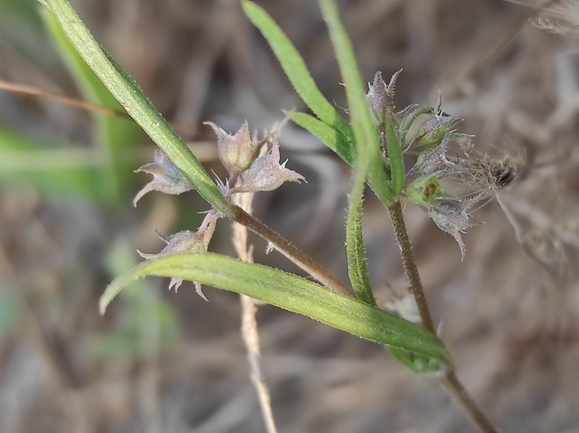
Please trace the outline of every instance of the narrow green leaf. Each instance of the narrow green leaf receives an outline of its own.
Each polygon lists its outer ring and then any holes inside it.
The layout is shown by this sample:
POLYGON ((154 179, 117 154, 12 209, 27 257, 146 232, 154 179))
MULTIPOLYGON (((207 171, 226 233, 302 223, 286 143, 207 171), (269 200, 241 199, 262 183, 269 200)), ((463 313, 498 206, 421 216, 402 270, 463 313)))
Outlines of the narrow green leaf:
POLYGON ((362 225, 362 214, 363 194, 365 183, 365 171, 361 160, 356 163, 354 173, 353 186, 349 198, 346 232, 346 245, 348 264, 348 272, 351 283, 358 300, 372 306, 376 306, 376 302, 372 290, 367 268, 363 238, 362 225))
POLYGON ((315 283, 279 270, 256 264, 251 264, 220 255, 208 253, 200 254, 174 255, 147 261, 136 267, 133 271, 118 278, 108 286, 100 301, 100 309, 103 313, 111 300, 132 281, 150 275, 187 279, 226 290, 243 294, 293 312, 304 315, 336 328, 375 342, 399 348, 431 358, 444 365, 449 364, 449 356, 442 343, 435 335, 412 323, 350 298, 334 293, 315 283))
POLYGON ((388 118, 386 122, 386 137, 388 153, 390 163, 391 173, 392 192, 395 197, 399 195, 404 187, 405 175, 405 170, 402 152, 402 145, 395 129, 393 119, 388 118))
POLYGON ((305 129, 324 143, 329 148, 333 151, 349 165, 353 167, 355 159, 355 149, 346 138, 340 132, 317 119, 309 114, 291 111, 285 112, 285 114, 296 124, 305 129))
POLYGON ((45 26, 57 49, 60 56, 85 99, 93 103, 101 105, 117 110, 122 110, 122 106, 118 102, 111 94, 92 70, 88 66, 69 41, 59 25, 54 15, 46 9, 40 9, 40 15, 44 22, 45 26))
MULTIPOLYGON (((121 201, 129 191, 134 179, 132 171, 121 156, 129 153, 144 137, 141 128, 130 119, 93 112, 92 116, 94 120, 95 128, 94 141, 102 155, 101 176, 101 183, 102 195, 112 201, 121 201)), ((57 48, 58 52, 85 99, 89 102, 122 111, 122 107, 80 56, 66 37, 52 13, 43 8, 41 12, 41 16, 48 31, 57 48)))
POLYGON ((303 59, 292 43, 267 12, 253 2, 244 0, 242 4, 245 13, 266 39, 291 83, 304 102, 321 121, 341 133, 348 141, 350 146, 354 146, 354 138, 350 125, 335 109, 321 93, 310 74, 303 59))
MULTIPOLYGON (((295 123, 299 126, 305 129, 320 140, 340 157, 345 162, 353 168, 356 158, 355 148, 350 146, 348 142, 341 133, 308 114, 299 112, 287 111, 285 114, 295 123)), ((374 185, 369 181, 371 188, 376 192, 374 185)), ((386 169, 390 169, 387 165, 386 169)))
POLYGON ((366 101, 364 87, 351 43, 340 19, 337 7, 333 0, 319 0, 323 15, 327 23, 345 87, 358 156, 363 162, 368 165, 367 173, 374 190, 382 201, 389 204, 394 198, 385 174, 383 159, 381 155, 379 133, 373 124, 371 114, 366 101))
POLYGON ((400 362, 416 373, 424 373, 441 372, 445 370, 445 366, 435 359, 418 354, 403 349, 392 347, 387 348, 393 356, 400 362))
POLYGON ((376 302, 372 289, 367 267, 362 225, 363 198, 366 176, 366 171, 369 164, 360 157, 356 162, 353 175, 352 189, 349 198, 347 215, 346 236, 346 246, 348 265, 348 275, 357 299, 371 306, 376 306, 376 302))
POLYGON ((135 82, 124 70, 94 39, 86 27, 72 8, 67 0, 42 0, 41 3, 46 5, 54 15, 69 40, 87 64, 95 73, 111 93, 159 147, 164 151, 175 165, 189 179, 196 189, 208 202, 228 216, 232 216, 232 208, 211 179, 201 164, 195 157, 187 146, 183 143, 135 82))
MULTIPOLYGON (((346 90, 350 110, 353 129, 357 144, 356 149, 358 154, 354 169, 352 190, 349 199, 346 233, 346 243, 348 263, 348 274, 357 298, 368 305, 376 306, 367 269, 362 229, 362 213, 363 195, 366 178, 369 172, 373 182, 377 181, 377 173, 385 179, 380 157, 378 132, 372 122, 366 100, 361 78, 350 42, 340 21, 334 2, 321 2, 322 12, 327 22, 346 90)), ((385 191, 378 189, 377 194, 385 191)))

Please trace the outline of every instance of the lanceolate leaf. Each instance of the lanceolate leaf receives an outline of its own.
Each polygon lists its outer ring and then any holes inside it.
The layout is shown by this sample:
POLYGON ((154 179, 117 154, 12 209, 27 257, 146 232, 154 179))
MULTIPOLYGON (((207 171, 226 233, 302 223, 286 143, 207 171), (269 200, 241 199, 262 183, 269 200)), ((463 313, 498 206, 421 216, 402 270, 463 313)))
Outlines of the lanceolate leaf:
POLYGON ((360 162, 356 162, 352 189, 349 198, 346 233, 346 244, 348 263, 348 272, 351 283, 357 298, 361 301, 372 306, 376 306, 376 302, 373 293, 367 269, 362 228, 362 215, 363 193, 365 182, 365 173, 360 162))
POLYGON ((129 273, 118 278, 110 284, 100 301, 100 309, 102 313, 114 297, 133 280, 151 275, 185 279, 243 294, 271 304, 309 317, 336 328, 375 342, 403 349, 433 359, 433 364, 444 365, 449 364, 449 357, 441 341, 433 334, 418 326, 373 307, 347 297, 334 293, 319 285, 299 277, 263 265, 251 264, 216 254, 207 253, 169 256, 144 262, 129 273))
POLYGON ((338 131, 312 116, 308 114, 298 112, 290 111, 285 113, 293 122, 305 129, 324 143, 328 147, 344 160, 348 164, 353 167, 355 158, 355 147, 352 146, 345 136, 338 131))
POLYGON ((303 59, 292 43, 275 22, 262 8, 249 1, 241 1, 245 13, 266 39, 290 81, 299 95, 305 103, 321 121, 337 130, 348 139, 350 146, 354 146, 354 138, 349 124, 335 109, 321 93, 310 74, 303 59))
MULTIPOLYGON (((284 113, 295 123, 309 132, 316 137, 337 154, 345 162, 352 167, 354 167, 356 156, 356 149, 350 145, 347 139, 338 131, 325 124, 309 114, 291 111, 288 111, 284 113)), ((370 186, 376 193, 376 188, 370 179, 369 182, 370 186)))
POLYGON ((94 39, 86 27, 72 8, 67 0, 39 0, 42 4, 46 5, 55 16, 67 37, 88 65, 102 81, 111 93, 151 138, 169 157, 174 164, 191 182, 199 193, 211 204, 228 216, 232 215, 232 208, 211 179, 201 164, 168 124, 135 82, 124 70, 94 39))
MULTIPOLYGON (((100 175, 100 188, 104 197, 111 201, 124 199, 134 178, 125 158, 121 157, 134 151, 136 144, 145 138, 141 128, 130 119, 99 113, 93 113, 93 117, 95 126, 94 143, 101 156, 100 175)), ((43 8, 41 14, 47 29, 64 63, 86 100, 93 103, 122 111, 122 107, 84 61, 66 37, 53 14, 43 8)))
POLYGON ((399 195, 404 187, 405 175, 405 170, 400 140, 397 134, 391 119, 389 118, 386 123, 386 129, 388 154, 390 159, 390 163, 392 180, 392 191, 395 197, 399 195))

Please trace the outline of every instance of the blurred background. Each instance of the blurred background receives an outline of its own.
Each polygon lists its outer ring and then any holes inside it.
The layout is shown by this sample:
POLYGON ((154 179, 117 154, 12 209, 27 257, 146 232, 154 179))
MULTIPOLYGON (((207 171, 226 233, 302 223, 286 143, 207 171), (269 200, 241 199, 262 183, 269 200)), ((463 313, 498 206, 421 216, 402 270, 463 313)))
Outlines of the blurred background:
MULTIPOLYGON (((50 99, 0 90, 0 431, 4 433, 65 432, 265 432, 239 332, 239 297, 206 287, 207 304, 187 282, 177 294, 167 291, 168 280, 150 279, 134 285, 112 304, 104 318, 97 311, 98 298, 110 280, 139 262, 135 249, 154 254, 164 246, 154 229, 165 236, 183 229, 195 230, 208 206, 193 192, 176 197, 152 192, 133 209, 132 197, 150 178, 132 171, 153 158, 154 146, 129 120, 75 108, 50 99)), ((439 231, 416 206, 406 207, 410 235, 436 324, 454 358, 459 378, 502 432, 579 432, 579 286, 578 282, 579 214, 579 74, 576 2, 551 2, 547 11, 497 0, 353 0, 338 2, 367 82, 380 70, 386 78, 403 67, 396 90, 397 105, 434 104, 441 89, 446 112, 465 119, 457 129, 472 134, 481 158, 486 154, 514 168, 516 179, 495 198, 474 214, 483 224, 468 230, 464 263, 452 237, 439 231)), ((201 123, 209 120, 234 133, 246 118, 252 130, 262 133, 283 119, 282 109, 304 109, 263 39, 244 16, 237 0, 71 0, 95 36, 133 76, 165 117, 182 125, 178 130, 207 168, 224 177, 216 159, 213 133, 201 123)), ((475 432, 437 382, 414 375, 378 346, 267 305, 258 311, 264 373, 271 390, 273 412, 281 432, 475 432)), ((346 281, 344 221, 350 170, 313 138, 289 123, 280 136, 283 158, 309 182, 257 195, 254 213, 346 281)), ((0 0, 0 79, 115 108, 108 95, 94 83, 34 0, 0 0)), ((298 47, 323 93, 339 107, 347 105, 335 60, 317 4, 312 0, 260 1, 298 47)), ((369 192, 365 204, 365 232, 370 272, 380 306, 405 294, 406 284, 386 211, 369 192)), ((230 223, 222 220, 210 250, 232 255, 230 223)), ((265 256, 265 242, 252 237, 257 261, 299 272, 275 253, 265 256)))

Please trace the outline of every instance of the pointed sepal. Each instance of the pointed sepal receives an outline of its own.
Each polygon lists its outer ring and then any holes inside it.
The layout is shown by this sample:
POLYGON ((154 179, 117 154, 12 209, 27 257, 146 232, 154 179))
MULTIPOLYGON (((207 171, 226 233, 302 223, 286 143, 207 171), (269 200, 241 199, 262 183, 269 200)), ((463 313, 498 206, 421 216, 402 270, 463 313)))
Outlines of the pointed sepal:
POLYGON ((251 139, 247 119, 238 131, 232 136, 215 124, 211 122, 205 122, 205 124, 210 126, 214 131, 218 138, 218 155, 223 165, 229 173, 229 180, 232 184, 242 172, 248 169, 257 156, 257 146, 251 139))
POLYGON ((157 150, 155 153, 155 162, 146 164, 134 171, 137 172, 144 172, 153 175, 153 179, 142 188, 136 195, 133 201, 135 207, 140 199, 149 192, 154 191, 158 191, 173 195, 178 195, 184 192, 195 189, 189 181, 177 168, 166 155, 163 151, 157 150))
POLYGON ((230 194, 235 193, 249 192, 268 191, 274 190, 278 188, 284 183, 288 181, 295 182, 305 181, 305 178, 300 174, 285 167, 287 160, 280 165, 280 154, 279 145, 274 136, 270 138, 272 146, 269 152, 262 156, 257 158, 251 165, 242 175, 240 183, 229 191, 230 194))

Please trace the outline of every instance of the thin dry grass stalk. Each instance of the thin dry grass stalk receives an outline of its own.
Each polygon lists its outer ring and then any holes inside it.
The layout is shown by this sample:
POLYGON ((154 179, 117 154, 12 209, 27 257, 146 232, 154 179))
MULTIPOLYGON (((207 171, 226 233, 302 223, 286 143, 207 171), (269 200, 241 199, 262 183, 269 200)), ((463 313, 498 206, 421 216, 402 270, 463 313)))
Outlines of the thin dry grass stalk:
MULTIPOLYGON (((260 352, 259 335, 257 327, 256 314, 257 307, 254 299, 244 295, 240 295, 242 311, 241 322, 241 328, 243 340, 247 351, 247 355, 251 372, 251 381, 256 391, 266 428, 268 433, 277 433, 277 429, 273 415, 269 390, 263 378, 260 359, 261 355, 260 352)), ((246 227, 237 223, 233 223, 233 242, 236 252, 241 260, 248 262, 253 262, 252 248, 247 244, 248 232, 246 227)), ((252 202, 254 193, 233 194, 233 199, 235 203, 251 215, 252 209, 252 202)))

